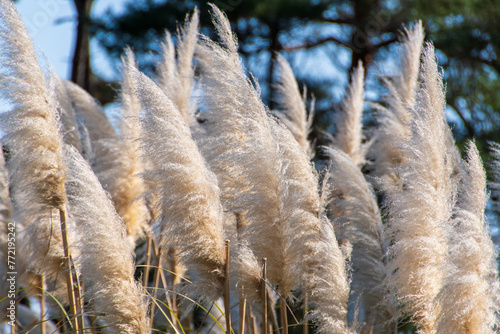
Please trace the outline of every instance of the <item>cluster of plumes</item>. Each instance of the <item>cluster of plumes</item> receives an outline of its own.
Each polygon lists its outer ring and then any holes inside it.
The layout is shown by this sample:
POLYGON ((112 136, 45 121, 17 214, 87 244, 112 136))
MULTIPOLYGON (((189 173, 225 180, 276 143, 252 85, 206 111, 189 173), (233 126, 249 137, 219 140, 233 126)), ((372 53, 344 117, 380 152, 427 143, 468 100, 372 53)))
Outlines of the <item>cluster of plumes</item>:
POLYGON ((444 115, 446 104, 442 77, 439 73, 432 45, 428 44, 423 51, 423 30, 420 22, 413 27, 404 31, 400 64, 397 75, 384 79, 388 92, 383 105, 377 105, 379 126, 373 137, 368 140, 362 136, 361 115, 363 108, 363 84, 359 77, 360 67, 352 74, 352 80, 342 104, 332 147, 326 148, 331 164, 325 177, 327 184, 329 213, 335 225, 336 236, 349 254, 352 268, 351 303, 355 305, 358 325, 375 333, 385 333, 394 328, 397 316, 409 318, 421 333, 492 333, 498 329, 498 274, 495 263, 496 254, 487 229, 484 214, 487 196, 485 190, 485 174, 474 143, 469 143, 466 161, 462 162, 444 115), (373 184, 383 205, 384 223, 382 221, 375 193, 367 180, 373 184), (360 168, 369 173, 370 177, 366 179, 360 168))
MULTIPOLYGON (((1 17, 0 40, 2 44, 2 73, 0 82, 2 98, 7 99, 13 107, 2 116, 2 129, 5 133, 4 144, 8 151, 7 160, 12 204, 12 220, 20 227, 17 232, 18 263, 26 263, 26 273, 16 268, 20 278, 44 275, 50 291, 63 303, 67 302, 66 285, 63 273, 68 269, 63 247, 63 232, 67 235, 68 245, 75 264, 74 272, 88 285, 86 297, 93 302, 90 307, 102 320, 104 325, 110 326, 118 333, 146 333, 148 329, 145 310, 140 304, 141 294, 134 284, 134 267, 130 244, 126 240, 123 224, 116 214, 100 184, 79 152, 77 125, 72 111, 76 104, 70 93, 78 91, 76 87, 65 84, 52 73, 46 75, 39 64, 30 38, 11 1, 1 0, 1 17), (66 227, 62 232, 62 224, 65 212, 69 212, 66 227), (70 149, 63 150, 63 139, 73 145, 70 149)), ((25 285, 32 286, 37 281, 29 281, 25 285)))
MULTIPOLYGON (((131 49, 125 51, 122 74, 120 135, 99 105, 84 89, 42 71, 27 34, 10 0, 0 0, 1 15, 0 42, 3 47, 0 92, 14 107, 2 117, 9 176, 0 159, 0 243, 5 244, 6 224, 11 218, 24 227, 19 239, 29 257, 28 271, 36 275, 60 273, 64 258, 58 210, 67 210, 70 249, 85 290, 86 311, 100 317, 99 323, 118 333, 148 333, 153 325, 146 320, 148 304, 134 278, 133 246, 152 228, 161 252, 177 251, 177 258, 193 277, 183 292, 214 301, 226 294, 225 283, 257 309, 264 289, 276 290, 283 299, 308 298, 309 319, 316 323, 318 333, 391 332, 398 318, 409 317, 421 333, 492 333, 498 329, 498 274, 494 265, 495 252, 485 224, 485 174, 475 145, 469 143, 466 161, 461 160, 444 117, 445 102, 443 83, 431 44, 422 49, 424 36, 421 23, 404 31, 399 74, 384 80, 388 92, 383 105, 377 105, 379 126, 373 138, 364 138, 362 122, 364 105, 364 70, 361 62, 353 73, 341 105, 330 147, 323 148, 330 161, 321 184, 313 162, 314 146, 309 140, 314 109, 306 110, 306 94, 301 94, 290 66, 282 55, 276 56, 281 75, 277 86, 280 110, 270 112, 261 100, 258 83, 246 75, 239 58, 238 45, 226 16, 213 5, 212 18, 221 43, 198 34, 199 15, 196 9, 179 30, 176 45, 167 31, 154 80, 139 72, 131 49), (267 259, 266 283, 262 281, 261 260, 267 259), (230 241, 230 257, 226 257, 225 239, 230 241), (349 316, 349 304, 356 311, 349 316), (13 204, 10 218, 9 196, 13 204)), ((51 282, 53 290, 61 286, 51 282)))

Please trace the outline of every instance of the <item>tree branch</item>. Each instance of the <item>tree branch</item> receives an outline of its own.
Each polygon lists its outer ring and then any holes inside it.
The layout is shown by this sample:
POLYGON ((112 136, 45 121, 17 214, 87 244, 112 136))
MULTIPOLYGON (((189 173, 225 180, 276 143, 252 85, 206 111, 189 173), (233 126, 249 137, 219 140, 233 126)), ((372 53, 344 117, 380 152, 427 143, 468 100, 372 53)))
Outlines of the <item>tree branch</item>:
POLYGON ((337 38, 332 36, 325 38, 318 41, 308 41, 304 44, 292 46, 283 46, 282 50, 285 51, 290 51, 313 48, 324 44, 328 42, 333 42, 341 45, 347 48, 352 49, 352 45, 337 38))

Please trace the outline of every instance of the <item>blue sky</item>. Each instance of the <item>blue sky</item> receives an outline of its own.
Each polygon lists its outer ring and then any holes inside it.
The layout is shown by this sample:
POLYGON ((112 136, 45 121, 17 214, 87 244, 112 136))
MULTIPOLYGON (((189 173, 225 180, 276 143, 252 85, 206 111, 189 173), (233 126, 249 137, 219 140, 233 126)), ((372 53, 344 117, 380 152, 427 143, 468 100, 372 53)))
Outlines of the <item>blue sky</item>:
MULTIPOLYGON (((21 16, 34 42, 37 51, 44 54, 49 62, 60 76, 65 79, 69 79, 70 75, 71 59, 74 46, 74 36, 76 24, 76 12, 72 0, 19 0, 16 5, 21 16)), ((93 57, 93 64, 97 71, 102 72, 106 77, 114 75, 108 69, 107 62, 96 44, 91 44, 91 50, 93 57)), ((122 10, 125 0, 96 0, 92 9, 92 14, 98 14, 103 13, 106 9, 111 8, 116 11, 122 10)))

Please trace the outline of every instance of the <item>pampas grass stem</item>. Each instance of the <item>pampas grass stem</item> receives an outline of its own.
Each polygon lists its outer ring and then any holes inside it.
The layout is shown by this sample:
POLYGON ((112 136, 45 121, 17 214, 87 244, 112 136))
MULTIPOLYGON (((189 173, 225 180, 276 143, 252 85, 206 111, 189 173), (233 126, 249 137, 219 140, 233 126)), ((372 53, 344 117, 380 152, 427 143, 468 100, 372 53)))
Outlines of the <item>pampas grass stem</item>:
POLYGON ((261 297, 262 305, 262 334, 268 334, 268 326, 267 322, 268 312, 268 306, 267 285, 267 258, 263 258, 262 261, 262 274, 261 287, 262 299, 261 297))
POLYGON ((225 240, 225 254, 226 258, 225 267, 225 271, 224 294, 223 292, 224 300, 225 315, 226 327, 226 332, 230 334, 231 332, 231 316, 230 293, 230 278, 229 280, 230 266, 229 261, 230 257, 230 253, 229 240, 225 240))
POLYGON ((303 330, 303 334, 309 334, 309 324, 307 320, 306 315, 307 315, 309 306, 307 292, 304 293, 303 304, 303 315, 304 321, 303 330))
POLYGON ((247 315, 246 308, 247 302, 246 298, 244 294, 244 286, 242 286, 241 291, 239 305, 239 334, 244 334, 245 332, 246 319, 247 315))
POLYGON ((40 281, 41 294, 40 295, 40 314, 41 326, 40 331, 41 329, 41 334, 47 334, 46 330, 47 328, 45 320, 45 315, 47 307, 46 306, 46 289, 45 278, 43 274, 41 274, 39 279, 40 281))
POLYGON ((285 298, 280 298, 280 313, 281 325, 282 331, 281 329, 281 334, 288 334, 288 328, 287 309, 287 303, 285 298))
POLYGON ((67 231, 67 221, 66 208, 63 204, 59 209, 60 219, 61 231, 63 246, 66 278, 69 303, 70 306, 71 320, 73 327, 76 333, 80 333, 81 325, 78 319, 77 314, 76 296, 75 289, 73 273, 73 267, 71 261, 70 255, 68 238, 67 231))
POLYGON ((151 236, 148 232, 147 241, 146 257, 143 275, 143 285, 144 289, 148 289, 149 279, 149 274, 151 265, 152 249, 153 236, 151 236))

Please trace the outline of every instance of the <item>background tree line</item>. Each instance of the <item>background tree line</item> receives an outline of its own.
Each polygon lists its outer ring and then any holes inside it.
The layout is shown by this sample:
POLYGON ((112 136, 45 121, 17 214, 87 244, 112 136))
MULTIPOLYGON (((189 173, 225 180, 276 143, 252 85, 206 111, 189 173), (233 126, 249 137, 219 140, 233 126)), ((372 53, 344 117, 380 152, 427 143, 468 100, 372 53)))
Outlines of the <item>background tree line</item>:
MULTIPOLYGON (((500 89, 498 52, 500 47, 500 7, 492 0, 296 0, 219 0, 215 3, 226 12, 239 39, 241 54, 250 71, 256 75, 262 87, 263 97, 270 108, 274 108, 275 58, 276 52, 281 52, 290 60, 301 82, 316 99, 316 113, 313 137, 320 137, 319 130, 334 130, 335 111, 348 77, 360 59, 367 69, 369 99, 377 101, 382 91, 378 79, 383 69, 373 67, 374 61, 390 64, 390 51, 403 27, 418 19, 422 20, 429 40, 433 41, 437 49, 440 63, 446 73, 448 106, 456 137, 459 142, 474 136, 482 148, 487 140, 498 140, 500 97, 496 92, 500 89), (301 63, 313 61, 319 52, 324 56, 315 62, 318 68, 329 66, 337 70, 339 74, 329 79, 301 70, 301 63)), ((183 22, 185 14, 198 6, 202 13, 207 13, 207 1, 187 0, 136 0, 127 2, 125 11, 118 13, 108 11, 104 16, 92 17, 91 12, 93 0, 74 0, 78 14, 77 42, 73 60, 72 80, 89 90, 104 103, 113 101, 114 93, 110 85, 92 72, 89 60, 89 39, 96 39, 117 67, 125 45, 130 45, 138 56, 141 67, 151 73, 159 52, 159 44, 166 29, 174 33, 177 24, 183 22)), ((208 15, 201 15, 202 32, 212 36, 208 15)))

